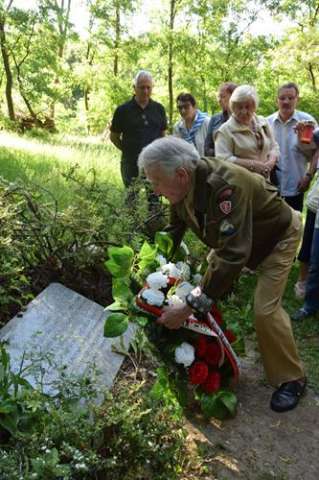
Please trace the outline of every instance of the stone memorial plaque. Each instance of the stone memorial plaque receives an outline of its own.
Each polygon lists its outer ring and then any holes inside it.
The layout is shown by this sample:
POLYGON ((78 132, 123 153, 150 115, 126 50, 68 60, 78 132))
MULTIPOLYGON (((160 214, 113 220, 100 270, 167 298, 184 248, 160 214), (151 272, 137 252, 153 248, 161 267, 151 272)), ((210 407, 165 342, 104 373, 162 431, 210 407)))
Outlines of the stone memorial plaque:
MULTIPOLYGON (((58 370, 63 367, 67 375, 82 376, 93 369, 99 373, 90 379, 99 386, 110 388, 125 356, 113 351, 112 346, 128 349, 130 342, 134 336, 136 326, 132 323, 122 338, 122 347, 120 338, 111 339, 103 337, 104 321, 108 313, 98 304, 69 289, 58 283, 52 283, 31 302, 23 314, 19 314, 9 321, 0 331, 0 340, 8 342, 7 349, 10 355, 12 369, 18 372, 21 360, 25 355, 25 364, 30 363, 29 357, 33 354, 37 357, 40 352, 41 357, 49 356, 47 360, 42 360, 45 373, 43 380, 45 392, 51 394, 55 391, 53 385, 58 376, 58 370)), ((26 377, 34 387, 40 374, 31 373, 26 377)))

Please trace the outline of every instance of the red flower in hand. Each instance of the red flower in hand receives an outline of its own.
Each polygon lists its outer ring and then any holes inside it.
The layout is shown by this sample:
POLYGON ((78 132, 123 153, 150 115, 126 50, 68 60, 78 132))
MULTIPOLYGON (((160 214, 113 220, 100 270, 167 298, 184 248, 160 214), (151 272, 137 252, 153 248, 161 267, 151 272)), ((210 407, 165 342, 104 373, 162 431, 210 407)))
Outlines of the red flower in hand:
POLYGON ((190 383, 195 385, 202 384, 207 379, 208 375, 208 367, 206 363, 201 361, 198 361, 193 363, 189 370, 189 379, 190 383))
POLYGON ((214 342, 210 343, 207 344, 207 346, 204 358, 207 363, 212 366, 218 366, 222 354, 220 346, 215 340, 214 342))
POLYGON ((236 335, 230 330, 228 329, 227 328, 224 332, 224 333, 226 337, 230 344, 231 343, 232 343, 236 341, 237 339, 236 335))
POLYGON ((223 322, 222 314, 221 313, 218 309, 214 303, 211 309, 211 312, 215 320, 219 326, 222 326, 223 322))
POLYGON ((197 357, 199 358, 203 358, 205 355, 207 347, 207 341, 206 336, 202 335, 198 338, 195 348, 195 352, 197 357))
POLYGON ((221 376, 219 372, 215 371, 209 373, 207 378, 205 382, 201 385, 201 387, 205 393, 211 393, 215 392, 219 390, 221 385, 221 376))

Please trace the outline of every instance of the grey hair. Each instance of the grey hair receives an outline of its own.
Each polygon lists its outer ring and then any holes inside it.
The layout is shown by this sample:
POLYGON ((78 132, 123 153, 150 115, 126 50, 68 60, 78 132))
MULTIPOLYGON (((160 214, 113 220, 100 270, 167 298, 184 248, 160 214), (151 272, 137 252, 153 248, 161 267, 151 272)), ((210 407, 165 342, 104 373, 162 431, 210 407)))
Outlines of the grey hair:
POLYGON ((145 70, 140 70, 136 75, 133 82, 133 86, 137 87, 138 81, 142 78, 146 78, 150 80, 153 84, 153 78, 150 72, 145 70))
POLYGON ((247 85, 239 85, 233 92, 230 98, 229 103, 230 110, 233 112, 233 104, 236 103, 248 101, 250 100, 254 102, 256 110, 257 108, 259 103, 259 99, 256 90, 253 86, 247 85))
POLYGON ((196 167, 197 163, 200 158, 199 154, 193 145, 180 138, 173 136, 168 136, 161 138, 154 141, 143 149, 138 158, 138 163, 139 171, 141 172, 147 168, 156 166, 161 168, 167 176, 172 176, 178 168, 183 167, 189 171, 193 171, 196 167))

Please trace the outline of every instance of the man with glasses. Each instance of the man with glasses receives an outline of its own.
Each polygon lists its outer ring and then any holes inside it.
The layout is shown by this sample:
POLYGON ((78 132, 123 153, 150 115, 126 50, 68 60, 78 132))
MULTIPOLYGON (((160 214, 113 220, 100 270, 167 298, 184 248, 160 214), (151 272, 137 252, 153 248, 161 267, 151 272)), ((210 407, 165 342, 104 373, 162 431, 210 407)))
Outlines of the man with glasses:
POLYGON ((298 133, 298 123, 311 121, 316 124, 315 119, 307 113, 295 109, 299 99, 299 88, 295 83, 289 82, 280 86, 278 90, 277 102, 279 110, 268 117, 268 120, 273 130, 275 138, 279 146, 280 152, 279 159, 276 171, 277 181, 277 185, 281 195, 291 207, 298 211, 302 211, 303 205, 304 192, 308 189, 314 174, 316 166, 312 160, 313 154, 315 150, 311 145, 303 144, 298 133))
MULTIPOLYGON (((148 71, 142 70, 137 73, 133 83, 134 93, 132 99, 116 108, 112 121, 110 138, 112 143, 122 152, 121 161, 121 172, 123 183, 127 189, 138 176, 137 158, 143 148, 157 138, 164 136, 167 125, 166 113, 164 107, 159 103, 151 99, 153 84, 152 76, 148 71)), ((152 194, 147 196, 151 207, 155 203, 155 198, 152 194)), ((134 201, 134 195, 129 195, 128 202, 134 201)))

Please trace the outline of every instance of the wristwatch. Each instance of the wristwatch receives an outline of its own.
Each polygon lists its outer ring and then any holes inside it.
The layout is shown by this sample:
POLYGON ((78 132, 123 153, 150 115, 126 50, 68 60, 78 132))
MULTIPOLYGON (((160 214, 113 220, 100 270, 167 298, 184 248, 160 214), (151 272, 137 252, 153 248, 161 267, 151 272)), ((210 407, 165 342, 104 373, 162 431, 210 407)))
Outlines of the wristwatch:
POLYGON ((186 297, 186 302, 187 304, 195 313, 206 314, 211 310, 212 306, 215 302, 210 298, 203 292, 202 291, 201 287, 198 286, 189 293, 186 297))

